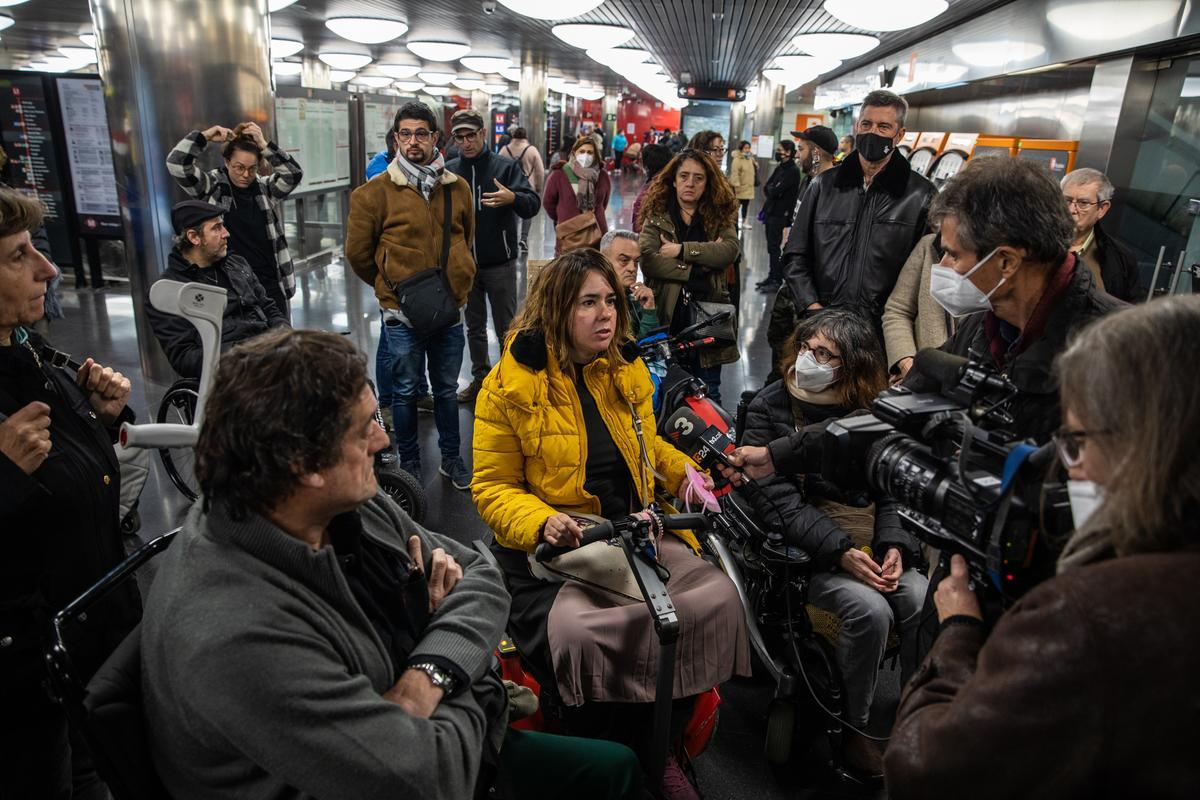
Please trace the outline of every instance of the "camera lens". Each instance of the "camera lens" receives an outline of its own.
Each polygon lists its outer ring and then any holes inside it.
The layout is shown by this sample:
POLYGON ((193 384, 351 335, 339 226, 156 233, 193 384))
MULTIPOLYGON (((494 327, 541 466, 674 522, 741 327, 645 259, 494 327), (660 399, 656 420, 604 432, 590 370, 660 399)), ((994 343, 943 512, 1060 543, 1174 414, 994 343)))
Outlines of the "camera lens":
POLYGON ((940 521, 941 526, 947 530, 966 537, 974 537, 976 511, 971 499, 950 473, 943 461, 934 456, 928 447, 902 433, 896 432, 878 439, 868 450, 866 463, 869 483, 876 489, 903 506, 940 521))

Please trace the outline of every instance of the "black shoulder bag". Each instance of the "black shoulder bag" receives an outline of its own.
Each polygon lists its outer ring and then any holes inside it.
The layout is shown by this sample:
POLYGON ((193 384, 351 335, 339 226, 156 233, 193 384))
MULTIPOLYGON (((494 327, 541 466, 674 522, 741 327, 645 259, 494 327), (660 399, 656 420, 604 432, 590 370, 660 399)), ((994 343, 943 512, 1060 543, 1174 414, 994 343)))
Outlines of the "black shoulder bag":
POLYGON ((387 282, 411 328, 418 333, 426 335, 434 333, 460 320, 459 307, 446 278, 449 258, 452 204, 451 190, 443 184, 444 208, 442 253, 440 263, 437 267, 425 270, 410 278, 398 283, 387 282))

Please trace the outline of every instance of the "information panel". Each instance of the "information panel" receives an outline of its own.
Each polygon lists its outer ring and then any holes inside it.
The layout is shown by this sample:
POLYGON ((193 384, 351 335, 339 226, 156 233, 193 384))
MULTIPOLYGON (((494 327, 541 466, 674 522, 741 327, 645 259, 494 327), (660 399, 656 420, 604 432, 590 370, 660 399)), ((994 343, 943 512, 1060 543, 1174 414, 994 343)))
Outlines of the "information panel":
POLYGON ((16 76, 10 74, 0 78, 0 124, 2 128, 2 143, 8 162, 5 170, 7 181, 11 186, 41 201, 45 209, 44 223, 56 261, 62 261, 71 250, 71 236, 59 178, 61 174, 55 152, 52 122, 49 116, 42 77, 38 75, 16 76))
POLYGON ((387 142, 386 137, 391 128, 396 113, 407 98, 397 98, 395 102, 382 102, 371 100, 364 102, 364 126, 363 133, 365 141, 365 155, 368 163, 376 154, 387 149, 387 142))
POLYGON ((84 234, 97 233, 121 236, 120 211, 102 83, 99 79, 80 79, 58 78, 57 85, 74 196, 75 212, 79 218, 79 231, 84 234))
POLYGON ((350 185, 350 168, 349 103, 345 101, 276 97, 276 125, 279 145, 300 164, 305 174, 296 192, 309 193, 345 187, 350 185))

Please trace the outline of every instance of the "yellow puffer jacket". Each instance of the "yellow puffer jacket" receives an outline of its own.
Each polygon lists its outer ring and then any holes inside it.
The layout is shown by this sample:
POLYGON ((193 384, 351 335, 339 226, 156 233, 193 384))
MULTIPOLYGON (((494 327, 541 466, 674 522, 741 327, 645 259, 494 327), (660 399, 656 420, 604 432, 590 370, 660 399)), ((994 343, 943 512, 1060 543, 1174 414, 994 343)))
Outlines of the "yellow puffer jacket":
MULTIPOLYGON (((536 548, 541 527, 549 517, 558 512, 600 513, 600 499, 583 489, 587 446, 582 408, 572 377, 561 370, 539 334, 523 333, 510 339, 502 357, 485 380, 475 407, 473 497, 479 512, 502 546, 529 552, 536 548)), ((652 406, 653 389, 647 368, 640 360, 621 366, 601 357, 585 367, 583 376, 609 431, 626 461, 643 506, 654 500, 654 476, 642 461, 629 403, 636 408, 650 460, 668 484, 662 488, 674 493, 682 482, 691 459, 657 436, 652 406)), ((679 532, 680 537, 697 551, 700 547, 691 532, 679 532)))

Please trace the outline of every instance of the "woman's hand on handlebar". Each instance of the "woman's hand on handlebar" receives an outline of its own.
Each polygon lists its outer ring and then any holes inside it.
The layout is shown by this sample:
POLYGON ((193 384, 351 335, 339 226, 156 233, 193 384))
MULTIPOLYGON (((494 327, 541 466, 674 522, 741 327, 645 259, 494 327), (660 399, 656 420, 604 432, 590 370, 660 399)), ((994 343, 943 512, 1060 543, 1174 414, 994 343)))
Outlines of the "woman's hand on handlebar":
POLYGON ((540 539, 545 542, 557 547, 575 548, 579 546, 582 534, 582 530, 579 524, 567 514, 559 512, 549 517, 544 524, 540 539))

